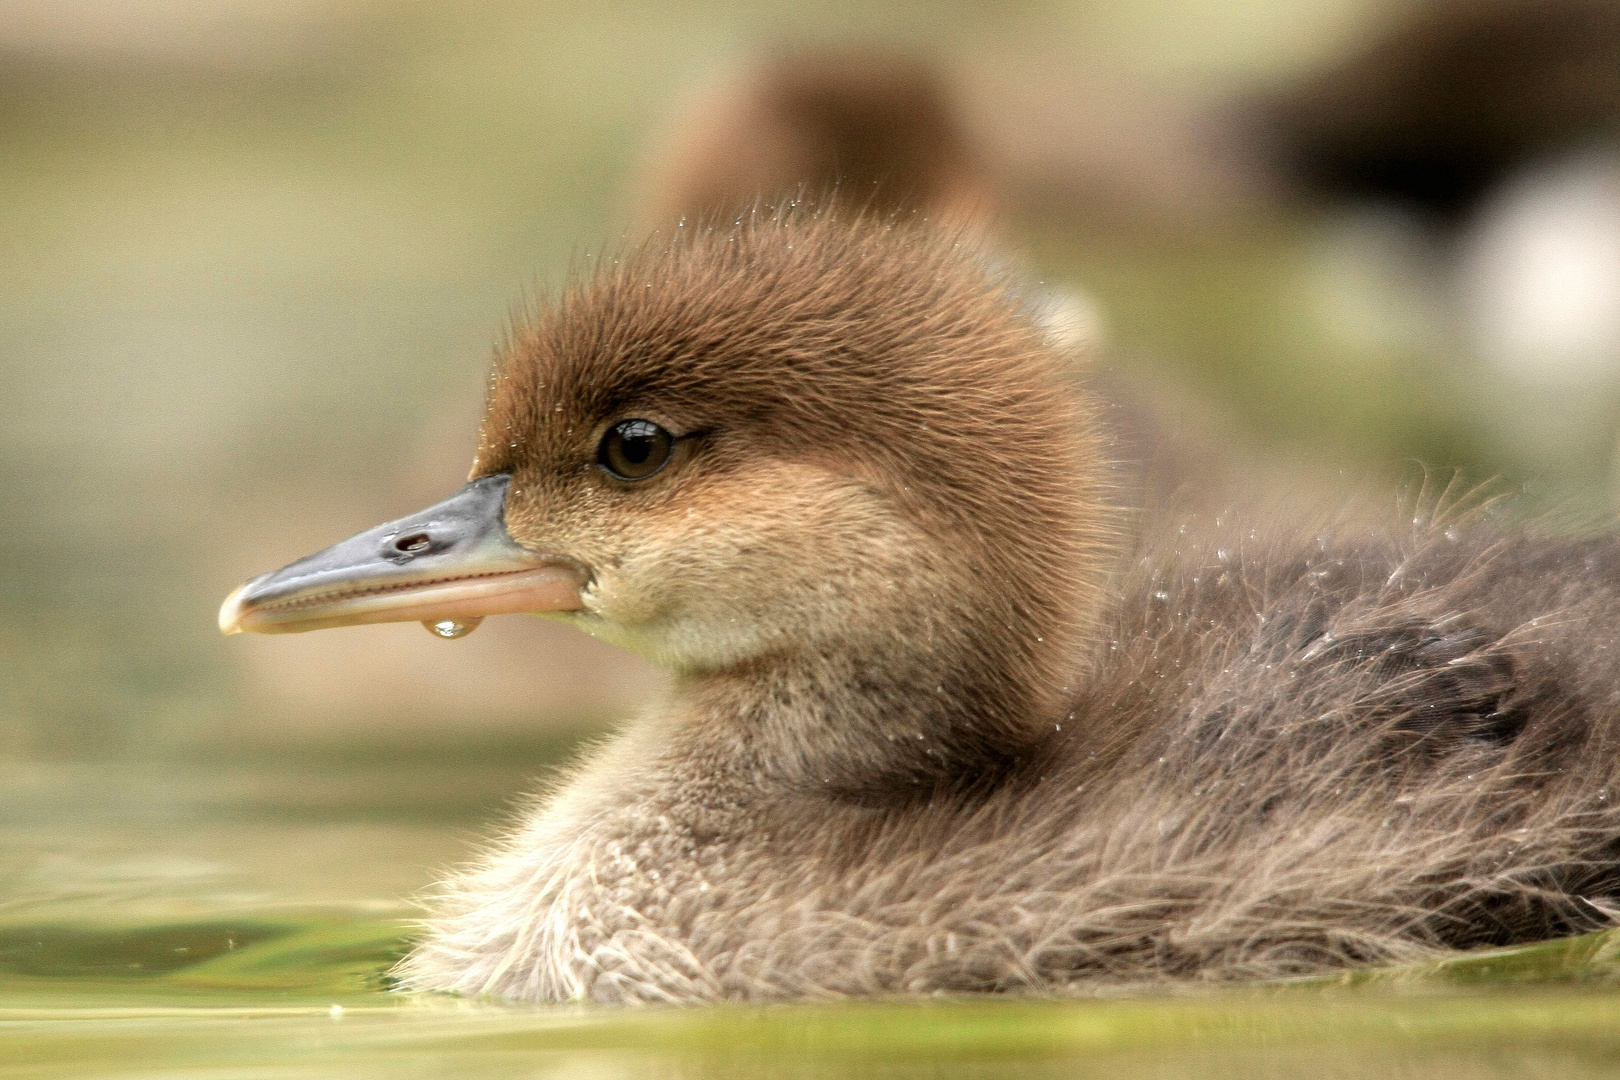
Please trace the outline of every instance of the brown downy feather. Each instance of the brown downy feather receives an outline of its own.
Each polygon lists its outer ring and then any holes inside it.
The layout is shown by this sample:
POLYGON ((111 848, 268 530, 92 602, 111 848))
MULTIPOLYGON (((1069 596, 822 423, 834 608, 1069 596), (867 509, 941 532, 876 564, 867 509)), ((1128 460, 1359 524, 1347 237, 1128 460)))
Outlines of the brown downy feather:
POLYGON ((511 473, 506 526, 527 547, 566 553, 592 572, 584 612, 561 616, 675 669, 675 691, 532 807, 512 833, 446 886, 424 940, 399 970, 406 986, 540 1000, 673 1001, 940 991, 1075 991, 1172 979, 1270 978, 1431 955, 1438 949, 1536 939, 1607 924, 1615 890, 1620 544, 1532 538, 1490 516, 1432 512, 1401 533, 1226 515, 1126 541, 1105 480, 1108 465, 1089 410, 1021 301, 962 244, 908 226, 791 212, 690 232, 606 264, 518 334, 497 372, 474 476, 511 473), (601 433, 622 417, 648 417, 682 437, 674 463, 648 483, 615 484, 592 464, 601 433))

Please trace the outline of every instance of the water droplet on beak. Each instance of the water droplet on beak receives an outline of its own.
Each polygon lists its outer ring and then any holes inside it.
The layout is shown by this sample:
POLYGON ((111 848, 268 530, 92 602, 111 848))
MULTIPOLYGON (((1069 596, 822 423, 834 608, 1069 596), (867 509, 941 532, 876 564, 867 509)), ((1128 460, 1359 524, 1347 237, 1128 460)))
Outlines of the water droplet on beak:
POLYGON ((482 622, 483 618, 469 618, 465 620, 424 620, 421 624, 437 637, 448 639, 455 639, 465 637, 474 631, 482 622))

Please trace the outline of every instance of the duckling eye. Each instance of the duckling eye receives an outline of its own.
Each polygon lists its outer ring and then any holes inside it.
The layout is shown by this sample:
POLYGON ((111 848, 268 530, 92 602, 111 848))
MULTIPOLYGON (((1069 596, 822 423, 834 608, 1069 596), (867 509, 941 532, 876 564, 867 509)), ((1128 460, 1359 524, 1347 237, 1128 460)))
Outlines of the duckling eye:
POLYGON ((613 476, 623 480, 639 480, 652 476, 665 466, 672 456, 675 440, 669 432, 653 422, 640 419, 621 420, 607 431, 598 448, 598 463, 613 476))

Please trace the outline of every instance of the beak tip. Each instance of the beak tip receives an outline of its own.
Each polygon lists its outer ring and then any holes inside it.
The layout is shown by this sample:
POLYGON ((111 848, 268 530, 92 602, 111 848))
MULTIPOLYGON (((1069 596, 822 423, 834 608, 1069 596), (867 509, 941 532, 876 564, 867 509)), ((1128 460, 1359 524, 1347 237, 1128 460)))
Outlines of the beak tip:
POLYGON ((241 623, 243 615, 242 597, 249 587, 245 584, 229 594, 222 604, 218 614, 218 625, 222 635, 228 636, 244 632, 241 623))

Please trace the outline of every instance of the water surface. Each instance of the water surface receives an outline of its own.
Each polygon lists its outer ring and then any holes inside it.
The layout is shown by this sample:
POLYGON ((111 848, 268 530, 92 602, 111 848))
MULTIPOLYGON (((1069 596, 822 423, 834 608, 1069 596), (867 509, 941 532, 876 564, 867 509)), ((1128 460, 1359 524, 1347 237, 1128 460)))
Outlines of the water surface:
POLYGON ((1603 935, 1351 978, 1223 992, 1072 1001, 941 999, 745 1008, 603 1010, 579 1007, 520 1007, 390 992, 385 972, 410 940, 410 897, 473 845, 526 763, 474 767, 440 761, 197 767, 106 765, 13 766, 5 777, 7 834, 0 842, 0 1076, 11 1077, 868 1077, 1569 1077, 1620 1076, 1620 936, 1603 935))

